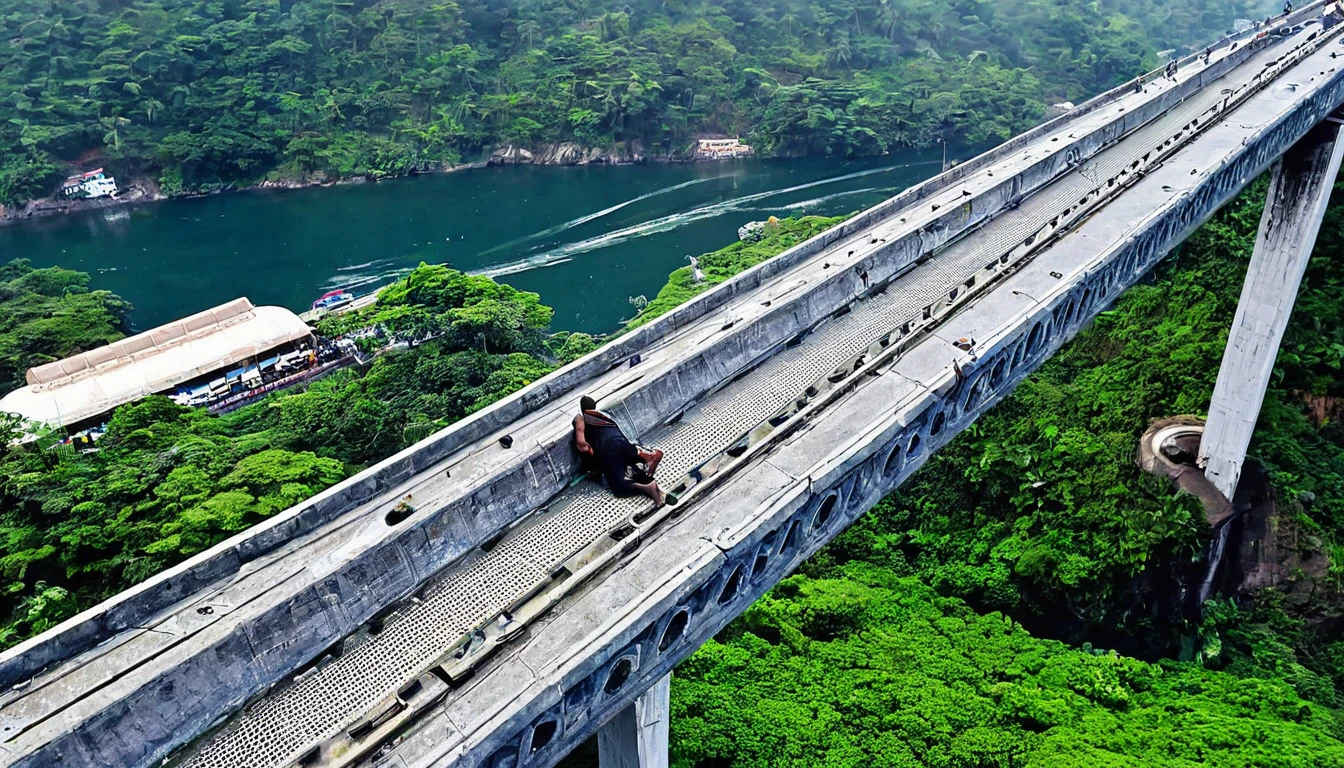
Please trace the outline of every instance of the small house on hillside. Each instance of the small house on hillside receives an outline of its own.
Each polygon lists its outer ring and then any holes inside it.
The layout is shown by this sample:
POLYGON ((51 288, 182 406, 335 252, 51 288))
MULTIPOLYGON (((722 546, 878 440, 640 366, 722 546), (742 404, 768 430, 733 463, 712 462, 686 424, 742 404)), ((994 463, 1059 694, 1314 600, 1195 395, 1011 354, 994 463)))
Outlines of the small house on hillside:
POLYGON ((79 198, 88 199, 115 196, 118 189, 114 178, 106 176, 102 167, 91 171, 68 177, 62 185, 61 190, 61 196, 65 198, 79 198))
POLYGON ((703 158, 714 159, 727 159, 745 156, 752 153, 752 148, 736 138, 730 139, 699 139, 697 145, 697 155, 703 158))

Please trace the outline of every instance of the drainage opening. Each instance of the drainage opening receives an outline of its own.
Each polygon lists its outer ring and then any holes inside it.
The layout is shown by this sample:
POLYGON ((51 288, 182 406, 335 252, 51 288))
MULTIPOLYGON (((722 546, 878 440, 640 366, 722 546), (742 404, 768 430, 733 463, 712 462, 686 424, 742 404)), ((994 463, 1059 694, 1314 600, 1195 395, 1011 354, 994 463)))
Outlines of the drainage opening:
POLYGON ((818 530, 825 527, 832 515, 838 499, 838 495, 832 492, 823 502, 819 508, 813 523, 813 530, 818 530))
POLYGON ((684 609, 677 612, 669 622, 662 636, 658 645, 659 652, 664 652, 684 635, 689 621, 689 612, 684 609))
POLYGON ((534 729, 531 740, 529 752, 535 753, 544 748, 552 741, 558 729, 558 722, 554 720, 547 720, 540 724, 534 729))
POLYGON ((888 475, 892 474, 899 464, 900 458, 900 446, 896 445, 892 449, 889 454, 884 465, 883 474, 888 475))
POLYGON ((623 657, 614 665, 603 690, 609 695, 613 694, 620 690, 628 680, 634 669, 633 660, 629 657, 623 657))
POLYGON ((742 569, 739 564, 728 578, 718 598, 717 602, 722 605, 733 599, 737 594, 742 582, 742 569))

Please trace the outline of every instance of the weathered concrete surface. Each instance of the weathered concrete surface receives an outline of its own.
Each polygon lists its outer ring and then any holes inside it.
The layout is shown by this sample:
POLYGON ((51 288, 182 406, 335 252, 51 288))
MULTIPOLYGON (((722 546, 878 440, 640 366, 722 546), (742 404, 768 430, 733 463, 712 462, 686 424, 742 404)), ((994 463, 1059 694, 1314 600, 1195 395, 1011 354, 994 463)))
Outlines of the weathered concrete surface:
POLYGON ((598 730, 599 768, 668 768, 669 754, 670 696, 671 673, 669 673, 635 699, 634 703, 621 710, 598 730))
MULTIPOLYGON (((509 453, 494 443, 494 433, 441 462, 413 451, 395 471, 414 474, 414 478, 380 492, 375 478, 359 513, 293 540, 277 534, 286 551, 255 547, 241 561, 239 576, 164 617, 143 624, 153 629, 125 631, 92 654, 105 661, 115 652, 126 658, 113 664, 72 662, 35 680, 27 692, 4 699, 4 716, 22 735, 9 741, 35 765, 58 754, 70 764, 110 759, 126 764, 145 764, 206 727, 249 695, 278 681, 395 600, 411 592, 434 571, 514 523, 568 480, 567 405, 541 398, 507 428, 520 447, 509 453), (378 500, 394 501, 412 489, 420 512, 405 524, 386 526, 378 500), (207 677, 217 684, 203 688, 198 681, 207 677)), ((639 367, 610 370, 582 385, 623 398, 617 415, 641 433, 676 413, 707 390, 768 355, 800 329, 808 328, 865 291, 861 274, 889 276, 907 268, 929 248, 949 241, 1079 162, 1068 141, 1058 141, 1059 149, 1025 149, 921 200, 906 216, 891 215, 872 228, 829 243, 816 257, 797 262, 790 274, 724 304, 725 311, 698 317, 658 344, 639 367), (831 269, 838 258, 846 258, 844 270, 831 269)), ((1192 71, 1177 84, 1156 84, 1112 111, 1093 110, 1081 139, 1076 122, 1056 139, 1078 139, 1084 148, 1099 149, 1148 119, 1141 116, 1202 86, 1203 72, 1192 71)), ((473 689, 444 707, 444 719, 416 730, 416 737, 450 741, 491 708, 487 692, 473 689)), ((996 292, 985 298, 986 312, 1012 313, 1048 292, 1057 279, 1050 273, 1021 286, 1021 295, 996 292)), ((928 349, 931 368, 916 381, 933 381, 945 367, 951 344, 943 341, 928 349)), ((521 668, 496 691, 517 697, 527 676, 521 668)), ((1103 290, 1091 287, 1078 303, 1090 307, 1103 290)), ((1033 351, 1042 347, 1040 331, 1022 342, 1033 351)), ((1073 267, 1061 263, 1056 271, 1068 275, 1073 267)))
POLYGON ((1344 99, 1344 87, 1328 53, 1323 51, 1291 74, 1308 88, 1267 90, 1146 176, 1133 189, 1041 254, 987 295, 949 319, 937 334, 842 402, 815 417, 786 443, 750 465, 599 581, 567 600, 397 741, 389 742, 383 760, 398 766, 493 765, 495 757, 517 756, 503 765, 550 766, 739 613, 746 606, 921 465, 928 455, 987 409, 1293 143, 1344 99), (977 337, 979 359, 969 373, 956 374, 947 338, 977 337), (537 752, 510 752, 549 722, 558 724, 555 737, 537 752), (609 692, 613 669, 623 658, 636 660, 635 673, 609 692))
POLYGON ((1340 125, 1327 121, 1316 128, 1288 152, 1275 167, 1257 237, 1211 401, 1199 457, 1206 475, 1227 500, 1233 499, 1281 342, 1344 155, 1344 142, 1339 141, 1340 125))

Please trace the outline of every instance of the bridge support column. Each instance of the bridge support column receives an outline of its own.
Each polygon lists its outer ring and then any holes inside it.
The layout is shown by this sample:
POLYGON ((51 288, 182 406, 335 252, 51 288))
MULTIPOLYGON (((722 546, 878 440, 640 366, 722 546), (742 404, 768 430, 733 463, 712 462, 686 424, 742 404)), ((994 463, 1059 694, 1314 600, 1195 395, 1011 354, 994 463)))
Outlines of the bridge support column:
POLYGON ((669 673, 601 728, 598 734, 599 756, 599 768, 668 768, 670 697, 671 674, 669 673))
POLYGON ((1208 478, 1229 501, 1233 498, 1280 344, 1344 154, 1339 125, 1326 121, 1312 130, 1280 159, 1273 169, 1269 191, 1252 256, 1217 379, 1200 448, 1199 462, 1208 478))

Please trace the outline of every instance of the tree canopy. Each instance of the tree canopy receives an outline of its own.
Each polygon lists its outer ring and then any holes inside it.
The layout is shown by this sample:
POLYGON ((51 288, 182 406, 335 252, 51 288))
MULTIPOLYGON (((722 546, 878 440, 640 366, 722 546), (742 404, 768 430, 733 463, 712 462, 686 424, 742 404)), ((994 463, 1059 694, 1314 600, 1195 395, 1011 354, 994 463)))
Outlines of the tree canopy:
POLYGON ((673 674, 671 725, 673 767, 729 765, 739 768, 927 768, 1037 768, 1220 767, 1309 768, 1344 765, 1338 712, 1306 702, 1284 681, 1219 673, 1180 663, 1153 664, 1115 654, 1032 637, 1021 625, 998 613, 979 614, 958 599, 941 596, 921 578, 867 563, 855 563, 824 578, 792 575, 749 609, 730 629, 705 644, 673 674))
POLYGON ((128 329, 129 303, 106 290, 89 291, 89 274, 55 267, 35 270, 27 259, 16 259, 0 266, 0 393, 23 385, 27 369, 101 346, 123 337, 128 329))

